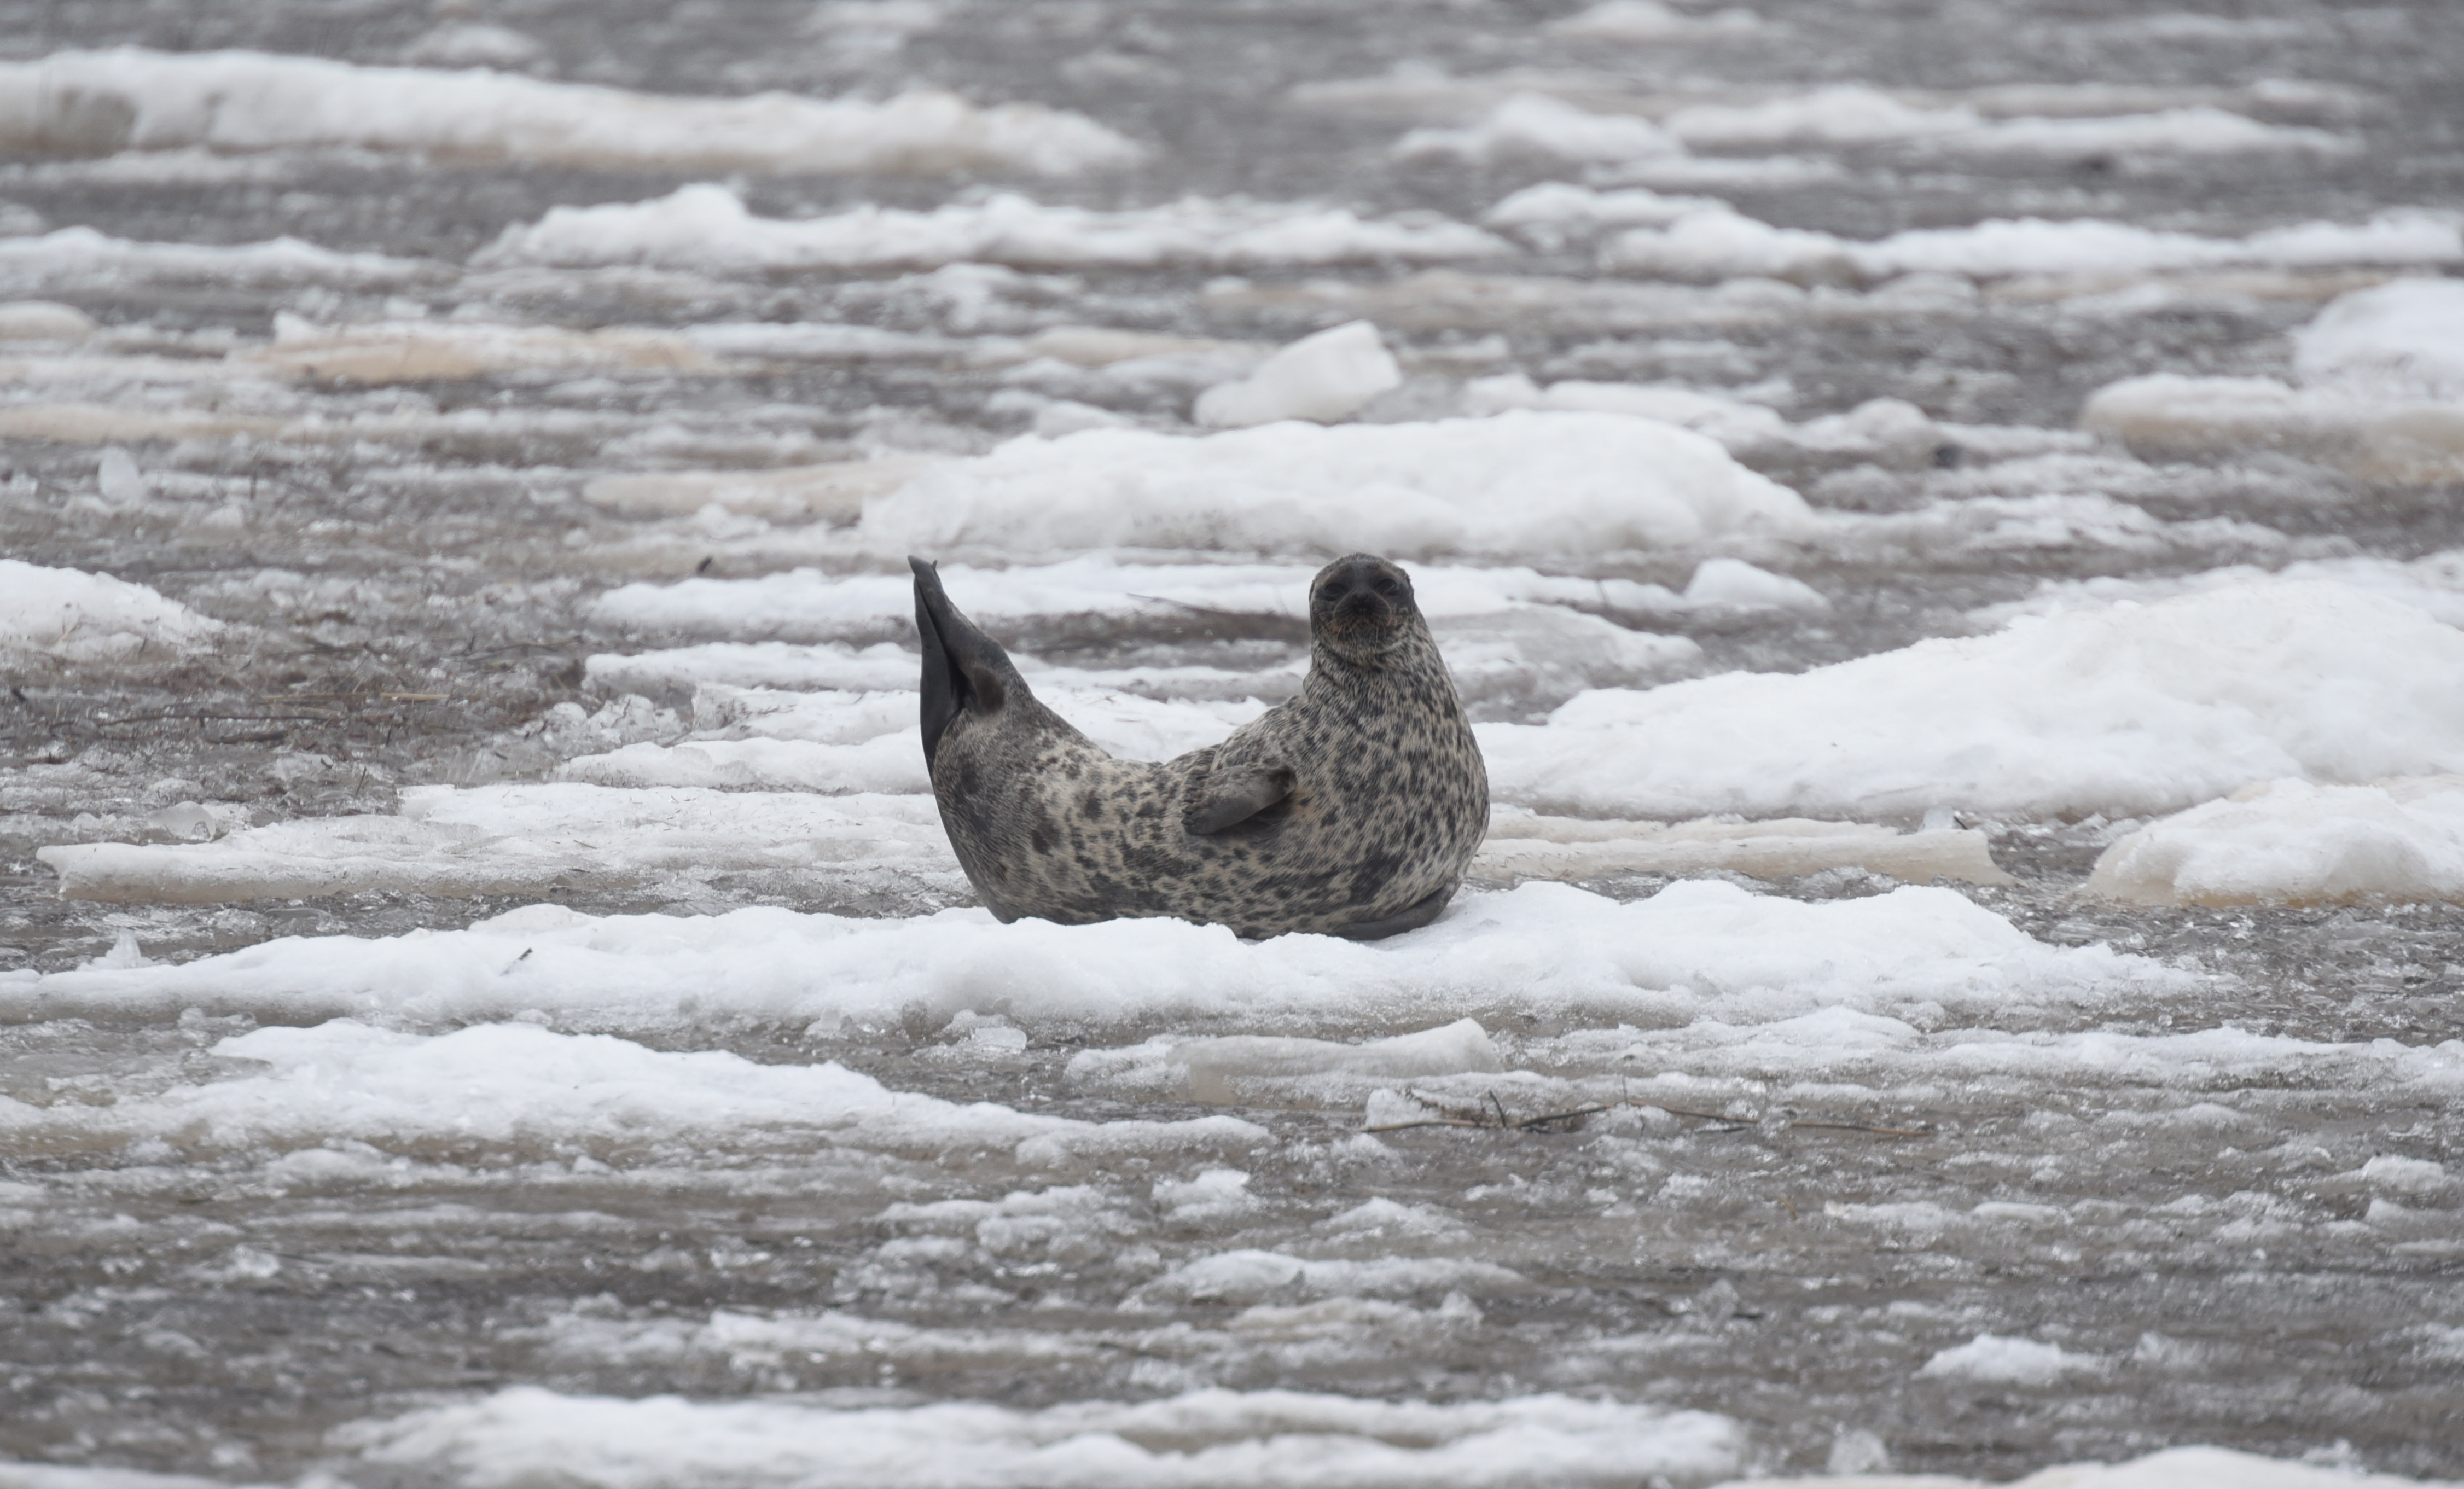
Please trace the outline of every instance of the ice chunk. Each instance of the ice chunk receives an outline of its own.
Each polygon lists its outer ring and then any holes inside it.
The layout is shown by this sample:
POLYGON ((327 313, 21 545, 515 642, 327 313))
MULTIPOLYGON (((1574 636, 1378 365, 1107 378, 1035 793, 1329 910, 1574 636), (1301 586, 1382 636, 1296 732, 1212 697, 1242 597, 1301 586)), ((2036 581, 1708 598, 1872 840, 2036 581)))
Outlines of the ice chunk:
POLYGON ((251 244, 224 245, 142 242, 108 236, 89 228, 76 226, 34 237, 0 238, 0 291, 94 289, 124 293, 132 283, 193 283, 276 286, 292 283, 380 287, 407 283, 434 270, 417 261, 371 253, 336 252, 287 237, 251 244))
POLYGON ((928 212, 869 205, 834 214, 793 220, 754 217, 734 192, 706 183, 643 203, 554 208, 535 225, 509 227, 477 264, 642 264, 737 273, 791 269, 927 268, 967 262, 1055 267, 1149 268, 1181 265, 1231 268, 1373 261, 1439 262, 1512 253, 1511 244, 1465 224, 1418 220, 1364 220, 1346 209, 1290 204, 1221 202, 1191 197, 1160 207, 1114 211, 1044 205, 1013 193, 998 193, 979 203, 950 203, 928 212))
MULTIPOLYGON (((44 567, 0 558, 0 656, 32 654, 61 662, 84 663, 159 659, 166 662, 207 646, 224 627, 148 587, 80 570, 44 567)), ((121 485, 135 481, 142 501, 144 482, 124 451, 116 451, 121 466, 116 469, 106 462, 106 478, 121 485)))
MULTIPOLYGON (((2117 1464, 2084 1463, 2050 1467, 2005 1484, 2004 1489, 2451 1489, 2446 1481, 2412 1480, 2394 1476, 2353 1472, 2349 1468, 2278 1459, 2213 1447, 2182 1447, 2117 1464)), ((1940 1476, 1917 1478, 1867 1477, 1752 1479, 1752 1489, 1986 1489, 1989 1481, 1940 1476)), ((2256 28, 2266 22, 2231 22, 2220 16, 2149 16, 2150 20, 2181 20, 2256 28)), ((1742 1479, 1718 1489, 1748 1489, 1742 1479)))
MULTIPOLYGON (((1001 927, 980 909, 891 920, 749 909, 713 917, 590 916, 539 906, 457 931, 278 941, 175 966, 0 980, 0 1006, 37 1004, 61 1017, 90 1001, 129 1014, 143 1008, 230 1007, 296 1018, 344 1014, 470 1020, 543 1009, 597 1028, 669 1027, 687 998, 705 1016, 732 1014, 791 1023, 996 1011, 1029 1030, 1051 1021, 1108 1026, 1177 1019, 1183 1034, 1386 1035, 1469 1017, 1488 1027, 1528 1017, 1592 1017, 1682 1026, 1701 1018, 1768 1020, 1836 1005, 1881 1012, 1925 1005, 1982 1016, 2012 1002, 2100 1006, 2201 981, 2101 948, 2048 948, 1951 889, 1909 887, 1868 897, 1815 902, 1758 896, 1725 883, 1687 881, 1626 905, 1558 884, 1463 895, 1430 928, 1374 945, 1306 935, 1244 944, 1225 929, 1154 918, 1067 928, 1031 919, 1001 927)), ((912 798, 916 833, 940 834, 929 798, 912 798)), ((727 797, 748 814, 778 811, 795 799, 727 797)), ((593 788, 519 787, 525 800, 593 788)))
POLYGON ((1749 104, 1698 104, 1673 111, 1663 121, 1668 132, 1688 144, 1724 147, 1772 146, 1794 142, 1859 143, 1903 141, 1975 129, 1984 122, 1976 112, 1967 107, 1926 108, 1908 105, 1881 91, 1861 85, 1839 85, 1749 104))
POLYGON ((1576 241, 1584 241, 1610 230, 1641 226, 1665 227, 1691 211, 1727 209, 1728 204, 1709 198, 1667 195, 1642 188, 1604 191, 1552 181, 1520 189, 1494 205, 1482 220, 1551 251, 1576 241))
POLYGON ((1482 416, 1515 408, 1608 412, 1656 420, 1706 434, 1733 453, 1769 449, 1788 443, 1788 423, 1772 408, 1718 394, 1679 387, 1571 381, 1558 382, 1543 389, 1519 372, 1470 381, 1463 388, 1463 405, 1465 413, 1482 416))
POLYGON ((41 300, 0 301, 0 343, 45 342, 77 342, 91 337, 97 329, 94 319, 71 306, 41 300))
POLYGON ((555 1033, 527 1022, 483 1024, 434 1037, 402 1033, 340 1018, 312 1028, 267 1027, 219 1041, 214 1055, 271 1068, 170 1089, 108 1106, 30 1107, 0 1096, 0 1127, 20 1149, 164 1136, 192 1150, 310 1149, 341 1136, 394 1151, 444 1138, 520 1150, 572 1150, 677 1138, 722 1138, 732 1146, 766 1138, 921 1153, 1038 1143, 1045 1152, 1251 1149, 1267 1140, 1264 1129, 1225 1116, 1182 1122, 1087 1122, 1023 1113, 989 1103, 962 1105, 890 1088, 832 1062, 810 1066, 758 1063, 726 1052, 663 1052, 605 1035, 555 1033))
POLYGON ((1983 832, 1949 828, 1911 834, 1863 824, 1793 819, 1743 821, 1699 821, 1673 824, 1548 817, 1500 811, 1471 872, 1491 879, 1537 878, 1569 880, 1629 872, 1686 875, 1724 870, 1766 878, 1796 877, 1849 866, 1916 884, 1943 878, 1965 883, 2006 884, 2013 881, 1993 863, 1983 832))
POLYGON ((2296 334, 2295 370, 2305 385, 2341 388, 2359 395, 2390 399, 2464 402, 2464 281, 2446 279, 2407 279, 2340 296, 2296 334))
POLYGON ((1765 22, 1753 11, 1732 8, 1697 15, 1677 11, 1657 0, 1602 0, 1587 9, 1548 24, 1549 32, 1581 40, 1630 43, 1689 42, 1756 34, 1765 30, 1765 22))
MULTIPOLYGON (((1439 1028, 1356 1044, 1289 1037, 1232 1036, 1172 1044, 1166 1062, 1180 1069, 1183 1091, 1192 1101, 1239 1103, 1246 1084, 1331 1075, 1394 1080, 1501 1069, 1501 1062, 1487 1034, 1476 1019, 1463 1018, 1439 1028)), ((1070 1072, 1074 1080, 1083 1076, 1075 1060, 1070 1072)))
POLYGON ((321 326, 283 313, 275 318, 274 345, 237 355, 236 361, 322 380, 370 384, 462 379, 523 372, 712 372, 722 365, 683 334, 659 329, 617 327, 583 332, 543 325, 502 324, 463 320, 400 320, 321 326))
POLYGON ((1739 465, 1709 439, 1655 422, 1606 414, 1511 411, 1490 419, 1320 428, 1293 422, 1190 440, 1127 429, 1091 430, 1055 440, 1015 440, 988 455, 930 471, 896 493, 868 503, 862 532, 869 546, 896 554, 985 546, 1015 554, 1115 547, 1334 554, 1366 550, 1413 558, 1441 553, 1525 557, 1591 555, 1684 545, 1729 532, 1791 529, 1809 515, 1801 497, 1739 465))
POLYGON ((2392 599, 2314 580, 2226 588, 2154 604, 2019 620, 1991 637, 1941 639, 1791 676, 1734 673, 1638 692, 1599 691, 1573 700, 1542 726, 1479 726, 1497 799, 1593 815, 1687 817, 1714 813, 1916 814, 1938 804, 2017 816, 2101 811, 2119 816, 2178 809, 2256 779, 2294 775, 2329 782, 2464 770, 2464 635, 2392 599), (2351 730, 2353 717, 2372 718, 2371 731, 2351 730))
POLYGON ((471 21, 448 20, 421 35, 404 54, 405 60, 415 64, 453 68, 487 67, 519 70, 540 61, 546 50, 537 38, 506 27, 471 21))
POLYGON ((1982 1383, 2050 1387, 2071 1373, 2101 1373, 2105 1363, 2097 1357, 2078 1354, 2042 1342, 1982 1333, 1968 1344, 1936 1352, 1917 1373, 1922 1377, 1946 1378, 1982 1383))
POLYGON ((558 1476, 592 1483, 714 1483, 757 1463, 764 1476, 823 1489, 934 1480, 1000 1489, 1056 1484, 1202 1484, 1214 1489, 1287 1489, 1299 1483, 1340 1489, 1441 1484, 1457 1489, 1498 1489, 1539 1481, 1571 1486, 1611 1485, 1657 1476, 1692 1482, 1738 1470, 1744 1434, 1725 1416, 1554 1395, 1448 1403, 1395 1403, 1293 1390, 1239 1391, 1212 1389, 1132 1404, 1089 1400, 1027 1412, 971 1402, 899 1408, 833 1409, 786 1401, 695 1402, 672 1395, 628 1398, 571 1396, 518 1386, 478 1401, 421 1410, 390 1422, 352 1425, 343 1434, 371 1464, 484 1463, 506 1482, 558 1476))
POLYGON ((2132 903, 2154 905, 2292 905, 2418 901, 2464 901, 2464 776, 2436 776, 2345 786, 2320 786, 2297 778, 2264 782, 2137 829, 2105 848, 2086 885, 2090 892, 2132 903))
POLYGON ((726 510, 776 520, 815 520, 847 524, 860 516, 865 499, 894 491, 935 463, 936 456, 896 455, 875 459, 757 470, 686 471, 598 476, 583 486, 584 499, 628 515, 688 515, 715 504, 726 510))
POLYGON ((2243 563, 2189 574, 2129 578, 2103 576, 2082 580, 2046 580, 2027 599, 1970 611, 1971 620, 1995 627, 2019 615, 2045 615, 2126 602, 2145 603, 2211 589, 2288 580, 2323 580, 2376 592, 2421 609, 2449 625, 2464 627, 2464 550, 2453 550, 2408 561, 2365 557, 2299 560, 2273 572, 2243 563))
MULTIPOLYGON (((208 903, 341 894, 371 890, 451 896, 545 892, 560 883, 641 884, 671 874, 778 871, 889 873, 947 881, 956 867, 929 797, 744 793, 689 787, 623 791, 581 782, 474 788, 419 787, 404 792, 404 815, 309 819, 235 831, 212 843, 173 844, 90 843, 55 845, 37 850, 68 897, 122 902, 208 903)), ((921 768, 883 766, 912 786, 921 768)), ((910 739, 896 754, 921 758, 910 739)))
POLYGON ((2401 485, 2445 485, 2464 475, 2464 402, 2391 401, 2334 386, 2296 389, 2275 379, 2157 374, 2110 383, 2090 396, 2079 418, 2082 428, 2120 436, 2133 453, 2148 459, 2217 458, 2279 449, 2342 467, 2364 479, 2401 485))
POLYGON ((2039 219, 1991 220, 1969 227, 1906 230, 1877 241, 1860 241, 1805 230, 1782 229, 1727 210, 1699 209, 1663 228, 1634 229, 1612 241, 1601 252, 1607 267, 1702 278, 1757 274, 1806 277, 1850 272, 1874 280, 1910 273, 1957 274, 1979 279, 2029 275, 2114 275, 2238 267, 2318 268, 2340 265, 2430 265, 2464 261, 2464 230, 2451 219, 2428 212, 2387 212, 2358 226, 2316 222, 2260 231, 2240 239, 2206 237, 2097 219, 2052 222, 2039 219))
POLYGON ((913 90, 883 102, 812 99, 775 92, 738 99, 664 97, 474 70, 456 72, 387 67, 240 51, 173 54, 125 47, 104 52, 60 52, 35 61, 0 65, 0 147, 96 155, 198 145, 239 151, 328 144, 602 169, 943 172, 992 168, 1065 172, 1122 164, 1139 158, 1140 147, 1089 119, 1025 103, 980 109, 947 92, 913 90))
POLYGON ((1818 612, 1830 609, 1830 602, 1811 586, 1786 576, 1774 574, 1736 558, 1712 558, 1700 563, 1683 594, 1684 601, 1696 606, 1818 612))
POLYGON ((1192 415, 1198 424, 1220 428, 1243 428, 1289 419, 1331 423, 1347 418, 1378 395, 1401 384, 1401 372, 1372 323, 1361 319, 1322 331, 1282 348, 1243 380, 1211 387, 1199 397, 1192 415))
POLYGON ((1544 94, 1520 94, 1499 102, 1475 123, 1460 128, 1424 128, 1408 132, 1394 147, 1401 157, 1449 156, 1479 164, 1532 157, 1576 162, 1621 163, 1645 158, 1684 154, 1684 145, 1653 122, 1638 116, 1595 114, 1544 94))

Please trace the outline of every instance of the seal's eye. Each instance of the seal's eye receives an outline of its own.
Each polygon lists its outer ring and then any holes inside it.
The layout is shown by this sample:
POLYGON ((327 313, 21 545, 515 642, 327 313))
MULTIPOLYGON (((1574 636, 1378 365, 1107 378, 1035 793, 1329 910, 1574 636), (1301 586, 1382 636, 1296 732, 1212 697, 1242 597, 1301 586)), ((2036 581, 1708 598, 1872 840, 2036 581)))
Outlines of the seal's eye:
POLYGON ((1374 588, 1380 594, 1391 598, 1400 593, 1400 586, 1396 580, 1390 577, 1381 576, 1375 582, 1374 588))

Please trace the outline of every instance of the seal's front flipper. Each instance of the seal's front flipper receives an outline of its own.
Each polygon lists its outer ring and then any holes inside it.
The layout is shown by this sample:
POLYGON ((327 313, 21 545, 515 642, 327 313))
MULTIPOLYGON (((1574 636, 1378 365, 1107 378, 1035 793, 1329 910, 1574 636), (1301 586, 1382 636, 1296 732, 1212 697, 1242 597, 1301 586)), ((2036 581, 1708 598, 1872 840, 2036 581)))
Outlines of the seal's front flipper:
POLYGON ((1288 798, 1296 780, 1292 770, 1275 765, 1241 765, 1211 771, 1192 794, 1183 816, 1183 826, 1193 834, 1214 834, 1246 821, 1288 798))
POLYGON ((1337 929, 1331 933, 1347 939, 1363 940, 1379 939, 1426 926, 1435 920, 1448 903, 1455 887, 1450 885, 1429 895, 1395 914, 1375 920, 1359 922, 1337 929))
POLYGON ((922 747, 930 769, 942 735, 961 712, 988 712, 1000 709, 1006 699, 1009 683, 1019 675, 1005 652, 952 604, 942 587, 935 565, 913 556, 916 623, 923 653, 920 686, 922 747))

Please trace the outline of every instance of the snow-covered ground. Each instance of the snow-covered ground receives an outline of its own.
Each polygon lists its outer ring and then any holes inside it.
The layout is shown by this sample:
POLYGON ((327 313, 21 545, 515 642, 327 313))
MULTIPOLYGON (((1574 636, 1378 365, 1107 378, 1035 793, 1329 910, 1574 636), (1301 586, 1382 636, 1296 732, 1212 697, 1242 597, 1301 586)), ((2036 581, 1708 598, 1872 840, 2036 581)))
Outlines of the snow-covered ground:
POLYGON ((2453 1391, 2464 1338, 2464 207, 2451 180, 2464 21, 2452 8, 1838 7, 1809 0, 1322 8, 838 0, 786 11, 250 1, 221 8, 30 8, 0 68, 0 1487, 1609 1484, 2299 1489, 2464 1482, 2453 1391), (1401 558, 1477 725, 1496 808, 1467 885, 1434 925, 1371 945, 1153 921, 996 924, 950 854, 917 745, 911 552, 1012 652, 1038 696, 1113 753, 1159 759, 1212 743, 1301 688, 1310 575, 1355 549, 1401 558))

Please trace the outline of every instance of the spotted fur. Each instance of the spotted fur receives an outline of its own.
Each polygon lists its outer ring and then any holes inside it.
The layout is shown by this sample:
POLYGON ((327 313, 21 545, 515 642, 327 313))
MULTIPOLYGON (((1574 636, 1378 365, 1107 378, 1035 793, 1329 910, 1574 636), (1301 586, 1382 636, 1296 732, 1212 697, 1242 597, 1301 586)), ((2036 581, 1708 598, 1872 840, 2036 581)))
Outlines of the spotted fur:
POLYGON ((1002 922, 1028 915, 1073 925, 1121 917, 1164 916, 1226 925, 1247 937, 1309 931, 1374 937, 1427 923, 1456 888, 1487 828, 1486 771, 1454 685, 1399 566, 1357 554, 1330 563, 1311 582, 1312 666, 1299 695, 1236 731, 1222 743, 1160 763, 1115 759, 1038 701, 1004 653, 950 604, 931 565, 914 559, 918 625, 924 645, 923 741, 940 814, 958 860, 987 905, 1002 922))

